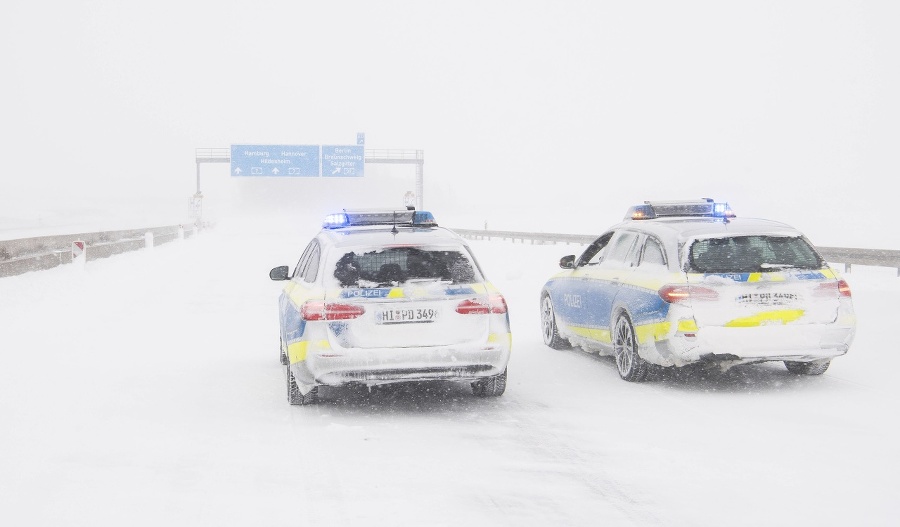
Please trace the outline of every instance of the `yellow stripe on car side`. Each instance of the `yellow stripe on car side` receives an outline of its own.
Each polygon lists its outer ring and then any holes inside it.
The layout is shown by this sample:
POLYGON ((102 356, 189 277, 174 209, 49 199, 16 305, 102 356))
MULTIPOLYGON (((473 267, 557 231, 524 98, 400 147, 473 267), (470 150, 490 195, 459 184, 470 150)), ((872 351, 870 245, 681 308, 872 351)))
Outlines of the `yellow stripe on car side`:
POLYGON ((666 339, 671 327, 671 323, 667 321, 639 325, 634 327, 638 343, 643 344, 649 342, 654 342, 666 339))
POLYGON ((690 332, 697 332, 698 328, 696 321, 692 318, 690 319, 679 319, 677 326, 677 330, 679 333, 690 332))
POLYGON ((506 341, 506 345, 511 349, 512 340, 511 339, 511 333, 507 333, 501 334, 492 333, 488 335, 488 343, 496 343, 500 342, 504 340, 506 341))
MULTIPOLYGON (((664 321, 635 326, 635 335, 639 343, 653 342, 666 339, 671 327, 671 322, 664 321)), ((583 327, 579 326, 568 326, 569 330, 582 337, 607 344, 612 344, 611 330, 607 329, 583 327)))
POLYGON ((291 364, 304 361, 306 360, 308 350, 310 346, 317 350, 325 350, 330 349, 330 343, 326 340, 314 341, 316 342, 304 341, 300 341, 287 345, 289 360, 291 364))
POLYGON ((305 361, 307 352, 308 341, 298 341, 287 346, 287 350, 290 363, 295 363, 305 361))

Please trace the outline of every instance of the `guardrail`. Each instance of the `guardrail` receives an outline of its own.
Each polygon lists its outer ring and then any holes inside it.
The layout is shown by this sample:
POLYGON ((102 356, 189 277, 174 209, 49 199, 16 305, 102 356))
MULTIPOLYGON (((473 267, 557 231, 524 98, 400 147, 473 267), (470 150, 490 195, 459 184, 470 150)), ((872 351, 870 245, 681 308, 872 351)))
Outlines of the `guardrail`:
MULTIPOLYGON (((0 241, 0 277, 16 275, 31 271, 47 269, 71 262, 71 250, 73 241, 84 241, 86 261, 104 258, 124 252, 140 249, 146 246, 148 235, 152 236, 153 244, 158 245, 197 234, 194 224, 186 224, 140 229, 59 235, 0 241)), ((900 250, 868 249, 828 247, 816 247, 828 262, 844 264, 845 272, 850 272, 853 264, 896 268, 900 278, 900 250)), ((586 245, 595 240, 598 235, 588 235, 510 231, 451 229, 462 237, 470 239, 494 239, 538 243, 560 243, 586 245)))
POLYGON ((138 229, 57 235, 0 241, 0 277, 11 276, 33 271, 48 269, 72 262, 72 246, 74 241, 83 241, 85 245, 84 254, 86 261, 109 257, 113 255, 146 247, 149 241, 154 245, 159 245, 196 234, 196 227, 190 224, 138 229))
MULTIPOLYGON (((816 247, 821 255, 829 262, 843 264, 846 272, 850 273, 852 265, 861 265, 896 268, 898 277, 900 277, 900 250, 868 249, 828 247, 816 247)), ((523 243, 527 240, 533 243, 554 243, 579 244, 586 245, 594 241, 600 235, 585 235, 554 233, 541 233, 510 231, 451 229, 464 238, 490 240, 495 238, 501 240, 519 241, 523 243)))

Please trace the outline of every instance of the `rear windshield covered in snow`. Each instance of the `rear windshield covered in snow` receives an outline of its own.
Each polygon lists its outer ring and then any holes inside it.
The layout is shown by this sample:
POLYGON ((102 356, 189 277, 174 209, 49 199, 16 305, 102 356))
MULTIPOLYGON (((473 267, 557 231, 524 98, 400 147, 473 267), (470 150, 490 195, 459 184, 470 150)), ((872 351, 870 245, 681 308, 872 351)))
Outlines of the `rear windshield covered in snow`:
POLYGON ((411 281, 444 281, 452 283, 470 283, 482 280, 476 264, 464 250, 450 250, 438 248, 408 247, 393 247, 369 250, 355 250, 347 252, 340 257, 334 267, 334 277, 342 287, 376 287, 394 285, 411 281))
POLYGON ((790 269, 817 270, 826 264, 812 246, 803 237, 793 237, 754 235, 744 236, 702 239, 694 242, 690 247, 688 263, 690 271, 704 273, 736 273, 771 272, 790 269))

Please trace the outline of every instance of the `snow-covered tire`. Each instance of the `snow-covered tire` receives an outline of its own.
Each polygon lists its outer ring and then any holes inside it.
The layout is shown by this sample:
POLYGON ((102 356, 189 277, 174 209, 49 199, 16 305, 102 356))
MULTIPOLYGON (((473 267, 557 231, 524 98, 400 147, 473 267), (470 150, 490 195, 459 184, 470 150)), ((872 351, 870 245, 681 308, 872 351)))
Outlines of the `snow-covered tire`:
POLYGON ((545 292, 542 295, 540 309, 543 341, 548 346, 554 349, 567 349, 571 348, 570 343, 564 338, 560 336, 555 315, 555 311, 549 294, 545 292))
POLYGON ((507 380, 507 372, 505 369, 501 374, 485 379, 476 381, 471 384, 474 396, 485 397, 496 397, 502 395, 505 391, 507 380))
POLYGON ((285 348, 283 341, 280 336, 279 341, 280 359, 281 365, 289 365, 289 360, 285 348))
POLYGON ((306 395, 302 394, 297 385, 293 374, 290 369, 290 366, 286 366, 287 392, 287 398, 291 405, 309 405, 318 402, 318 387, 314 387, 306 395))
POLYGON ((621 378, 630 382, 640 382, 646 379, 649 369, 649 364, 640 357, 638 351, 638 343, 633 326, 628 316, 623 313, 617 317, 612 337, 617 369, 621 378))
POLYGON ((783 361, 789 373, 805 375, 821 375, 827 370, 830 364, 830 360, 825 361, 805 362, 783 361))

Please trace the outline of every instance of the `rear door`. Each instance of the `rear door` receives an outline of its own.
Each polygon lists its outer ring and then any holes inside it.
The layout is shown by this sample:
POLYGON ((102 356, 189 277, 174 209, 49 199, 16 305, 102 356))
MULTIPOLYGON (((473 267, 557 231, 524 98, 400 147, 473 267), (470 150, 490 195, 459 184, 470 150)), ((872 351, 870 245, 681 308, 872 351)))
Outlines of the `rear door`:
POLYGON ((301 307, 308 300, 323 299, 324 293, 321 288, 316 287, 316 280, 321 254, 321 247, 317 239, 313 239, 305 249, 294 270, 290 280, 286 282, 279 299, 281 318, 282 338, 286 345, 290 345, 301 340, 304 336, 306 324, 301 315, 301 307))
POLYGON ((557 310, 563 312, 563 317, 572 330, 585 337, 604 343, 609 343, 611 313, 617 296, 633 271, 640 237, 638 233, 626 230, 620 230, 615 232, 603 250, 586 262, 579 261, 579 265, 573 270, 570 285, 571 291, 564 295, 562 304, 557 310))
POLYGON ((695 240, 689 250, 689 282, 696 287, 691 296, 695 319, 699 326, 754 327, 763 325, 810 324, 831 323, 836 319, 840 302, 836 276, 824 263, 812 247, 802 238, 758 235, 695 240))
POLYGON ((326 302, 362 308, 363 312, 352 319, 331 321, 329 327, 333 344, 344 348, 390 348, 443 346, 487 340, 490 327, 489 319, 491 300, 488 289, 471 255, 463 246, 419 246, 405 245, 395 247, 346 249, 334 265, 324 270, 335 275, 336 287, 330 288, 326 302), (348 267, 356 270, 347 272, 348 267))

